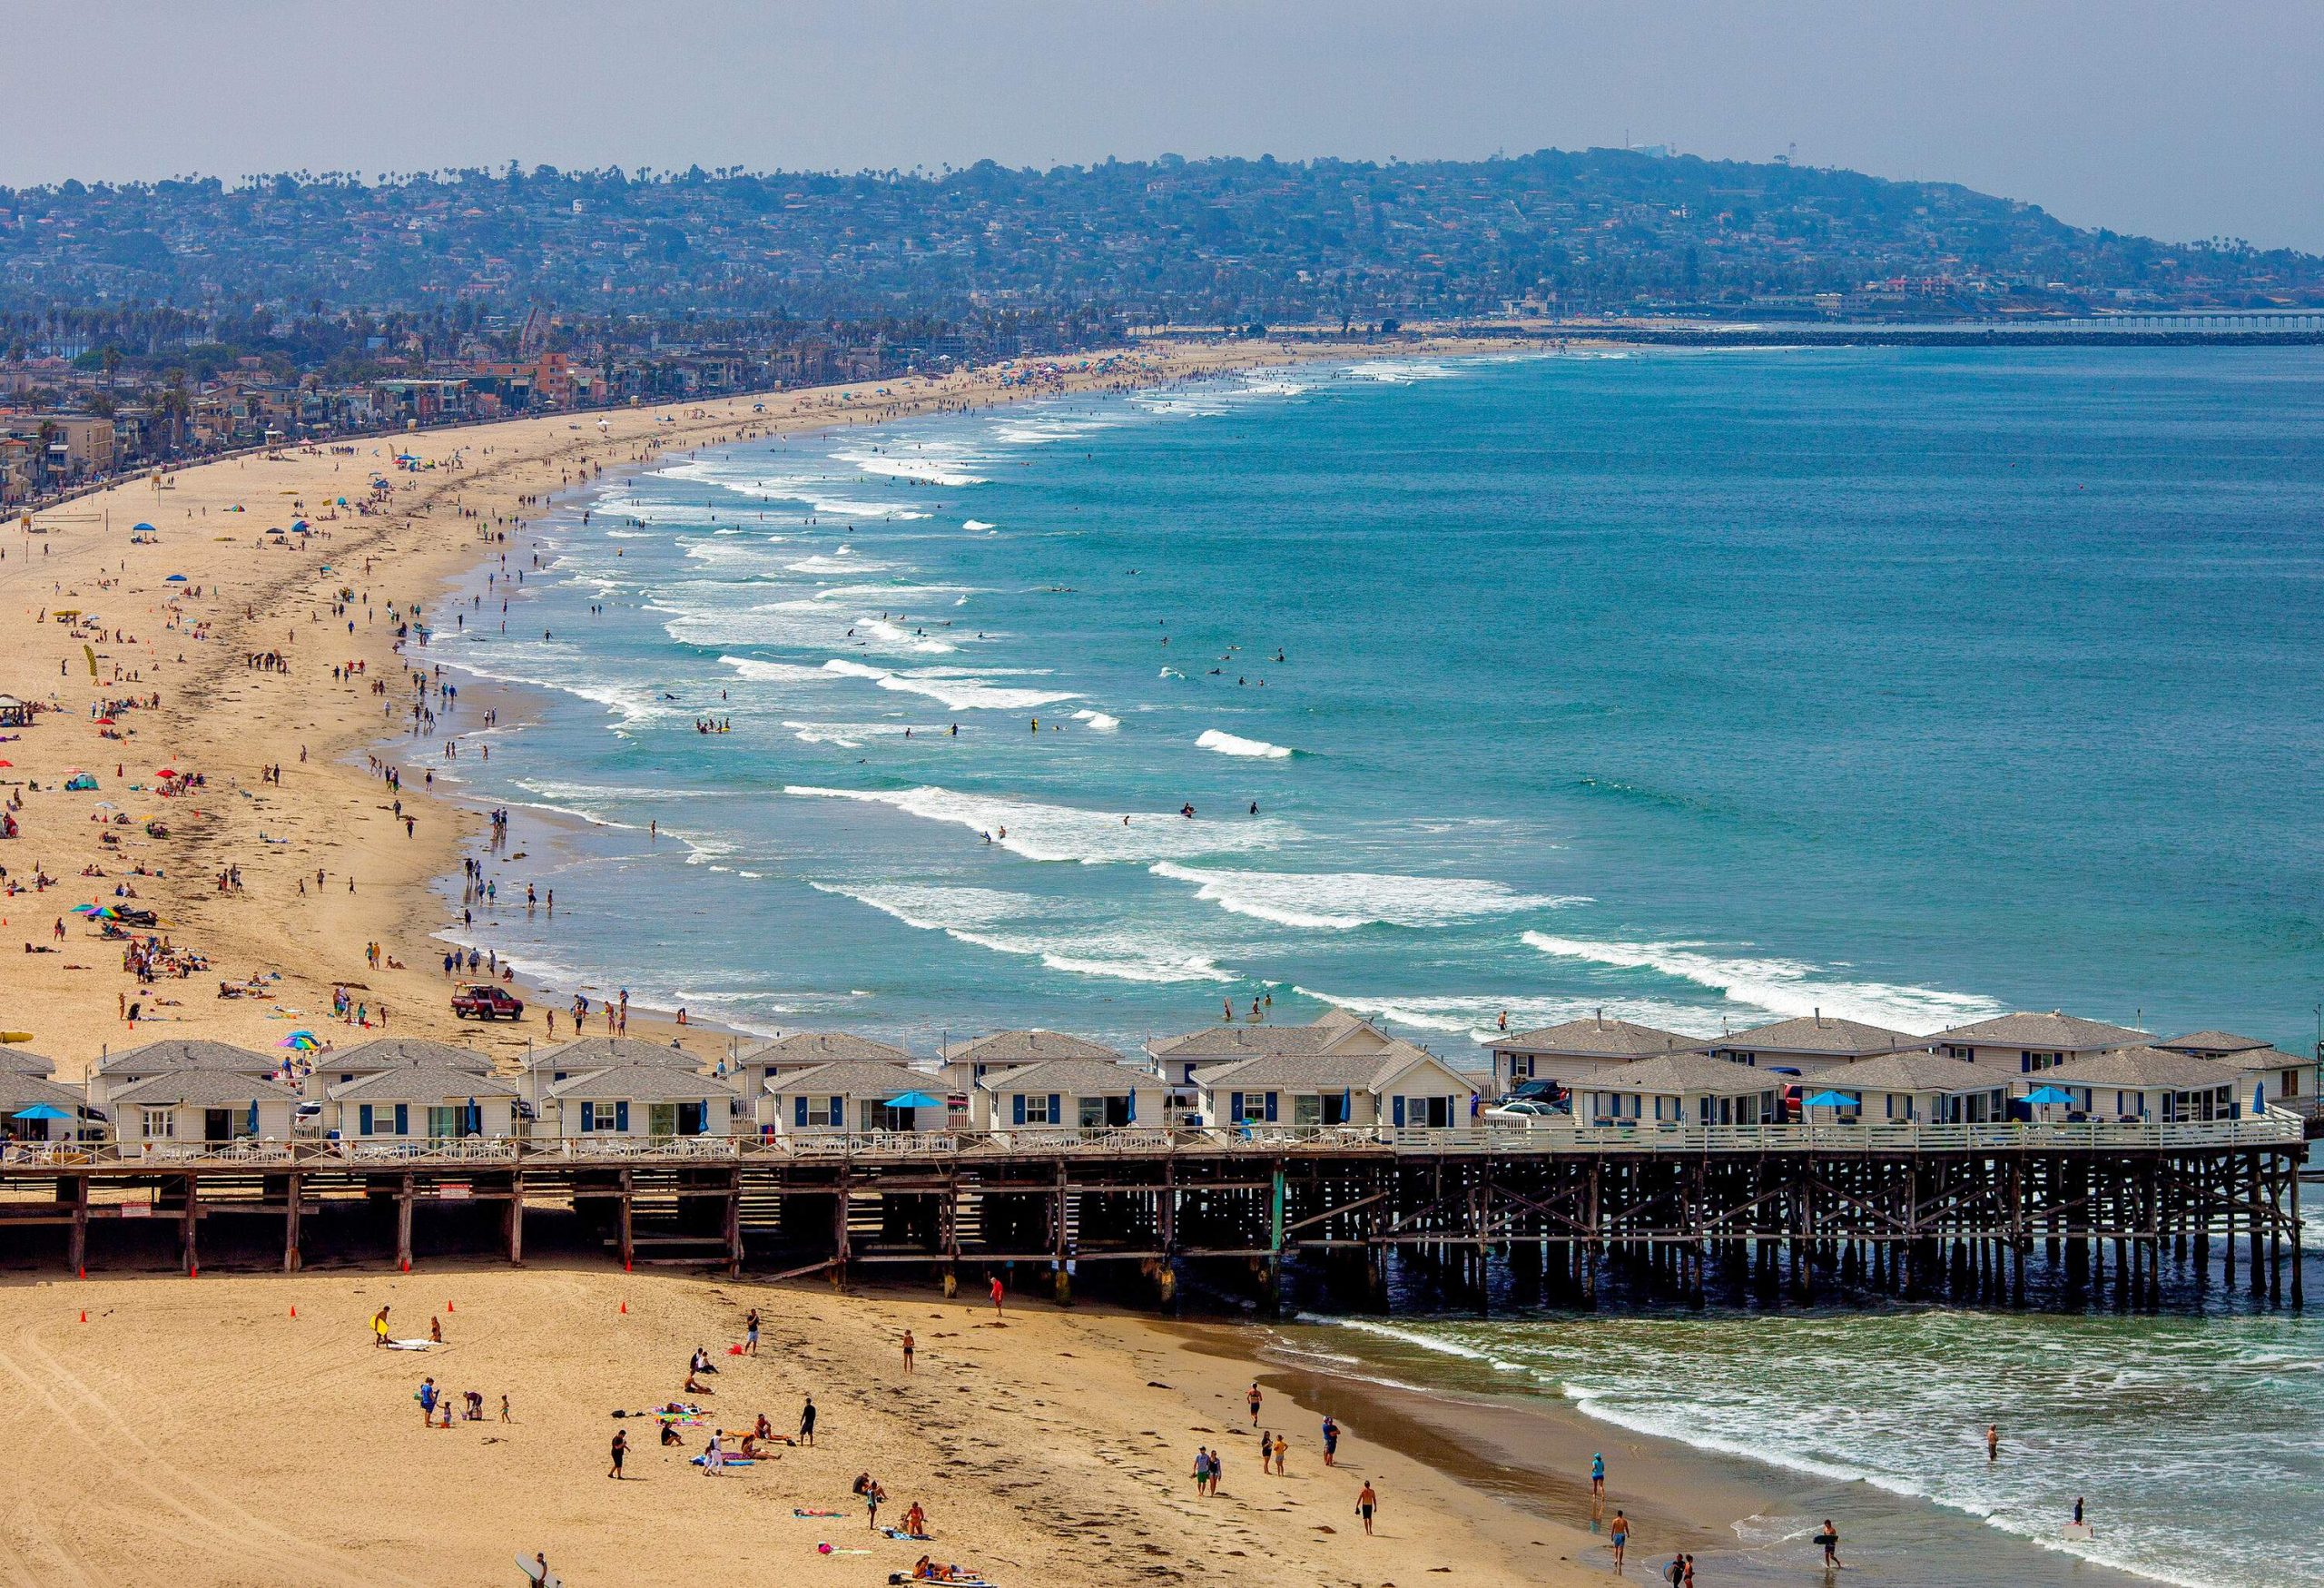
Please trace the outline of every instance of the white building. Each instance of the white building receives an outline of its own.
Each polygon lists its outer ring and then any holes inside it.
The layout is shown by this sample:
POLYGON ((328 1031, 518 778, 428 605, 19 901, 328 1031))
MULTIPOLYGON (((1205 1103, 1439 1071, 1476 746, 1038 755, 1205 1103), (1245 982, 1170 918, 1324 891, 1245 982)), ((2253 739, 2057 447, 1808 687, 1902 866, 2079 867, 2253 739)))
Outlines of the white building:
POLYGON ((434 1063, 411 1063, 377 1070, 329 1087, 328 1128, 349 1141, 437 1140, 470 1138, 506 1139, 514 1136, 517 1087, 510 1080, 475 1070, 434 1063))
POLYGON ((1393 1040, 1385 1052, 1266 1056, 1202 1068, 1195 1072, 1198 1116, 1206 1125, 1230 1129, 1258 1126, 1440 1128, 1470 1124, 1476 1087, 1441 1060, 1411 1043, 1393 1040))
POLYGON ((1775 1120, 1783 1078, 1748 1064, 1692 1053, 1678 1053, 1603 1070, 1575 1083, 1573 1115, 1576 1125, 1756 1125, 1775 1120))
POLYGON ((299 1094, 277 1083, 220 1068, 171 1070, 112 1091, 110 1099, 115 1138, 122 1144, 149 1148, 223 1146, 244 1140, 287 1141, 291 1133, 292 1112, 300 1100, 299 1094))
POLYGON ((1701 1040, 1623 1020, 1606 1020, 1601 1011, 1591 1018, 1497 1037, 1492 1044, 1495 1093, 1510 1092, 1524 1080, 1553 1080, 1570 1087, 1607 1066, 1631 1063, 1677 1051, 1702 1050, 1701 1040))
POLYGON ((2026 1011, 2014 1012, 1939 1031, 1921 1043, 1933 1050, 1963 1060, 2021 1074, 2034 1073, 2086 1055, 2150 1043, 2150 1033, 2053 1011, 2045 1013, 2026 1011))
MULTIPOLYGON (((744 1049, 737 1058, 722 1062, 720 1071, 752 1104, 752 1121, 762 1128, 779 1128, 783 1122, 775 1117, 769 1083, 805 1070, 835 1063, 911 1065, 914 1058, 902 1049, 850 1033, 835 1032, 798 1032, 744 1049)), ((943 1091, 945 1083, 931 1075, 922 1077, 924 1084, 943 1091)))
POLYGON ((1088 1059, 1068 1059, 996 1067, 970 1093, 970 1123, 972 1129, 1096 1129, 1166 1124, 1165 1092, 1158 1076, 1122 1062, 1088 1059))
POLYGON ((872 1060, 838 1060, 781 1073, 763 1084, 771 1107, 765 1111, 774 1133, 784 1135, 836 1135, 943 1129, 950 1120, 942 1082, 931 1072, 898 1063, 872 1060))

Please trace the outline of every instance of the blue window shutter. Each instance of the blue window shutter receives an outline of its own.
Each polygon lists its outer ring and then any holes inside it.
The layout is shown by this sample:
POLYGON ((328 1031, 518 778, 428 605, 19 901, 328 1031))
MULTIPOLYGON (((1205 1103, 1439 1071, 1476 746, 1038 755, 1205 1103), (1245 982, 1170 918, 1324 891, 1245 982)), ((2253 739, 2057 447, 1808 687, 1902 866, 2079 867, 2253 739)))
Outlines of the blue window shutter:
POLYGON ((1406 1100, 1403 1095, 1396 1095, 1393 1100, 1393 1125, 1397 1128, 1403 1128, 1406 1121, 1406 1100))
POLYGON ((1243 1122, 1244 1105, 1243 1095, 1240 1091, 1231 1091, 1230 1098, 1227 1123, 1238 1125, 1243 1122))
POLYGON ((625 1100, 616 1101, 615 1105, 615 1128, 617 1132, 626 1133, 629 1128, 628 1110, 628 1104, 625 1100))
POLYGON ((1025 1101, 1023 1094, 1011 1094, 1012 1107, 1012 1123, 1021 1126, 1025 1121, 1025 1101))
POLYGON ((409 1134, 409 1104, 398 1103, 395 1107, 395 1133, 399 1136, 409 1134))
POLYGON ((809 1102, 805 1094, 798 1094, 794 1099, 794 1125, 803 1129, 808 1125, 808 1115, 809 1102))
POLYGON ((1268 1091, 1265 1096, 1265 1119, 1266 1122, 1277 1122, 1278 1094, 1274 1091, 1268 1091))
POLYGON ((1049 1094, 1049 1123, 1055 1126, 1063 1123, 1061 1110, 1061 1100, 1060 1094, 1049 1094))
POLYGON ((827 1124, 833 1128, 845 1128, 845 1100, 843 1096, 835 1095, 827 1100, 827 1124))
POLYGON ((364 1136, 369 1136, 374 1133, 373 1106, 367 1103, 359 1106, 359 1133, 364 1136))

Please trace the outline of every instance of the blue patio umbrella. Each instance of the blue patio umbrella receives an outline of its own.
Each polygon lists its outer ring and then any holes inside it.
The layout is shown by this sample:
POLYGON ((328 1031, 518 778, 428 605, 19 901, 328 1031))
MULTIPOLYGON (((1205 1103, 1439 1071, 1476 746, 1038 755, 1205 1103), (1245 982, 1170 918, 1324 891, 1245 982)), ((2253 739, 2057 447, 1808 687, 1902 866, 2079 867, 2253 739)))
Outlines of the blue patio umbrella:
POLYGON ((1846 1107, 1857 1105, 1859 1100, 1856 1096, 1828 1090, 1812 1095, 1805 1100, 1808 1106, 1824 1107, 1846 1107))
POLYGON ((28 1120, 66 1120, 74 1118, 72 1114, 44 1102, 19 1111, 11 1117, 15 1119, 28 1120))
POLYGON ((133 532, 142 532, 152 533, 156 532, 154 527, 149 522, 138 522, 133 526, 133 532))
POLYGON ((885 1107, 900 1109, 938 1108, 945 1106, 943 1100, 919 1090, 911 1090, 885 1100, 885 1107))
POLYGON ((466 1133, 472 1135, 480 1134, 480 1107, 476 1099, 472 1098, 468 1102, 466 1113, 466 1133))
POLYGON ((2072 1092, 2053 1086, 2044 1086, 2028 1093, 2024 1100, 2032 1104, 2056 1104, 2070 1103, 2074 1100, 2072 1092))

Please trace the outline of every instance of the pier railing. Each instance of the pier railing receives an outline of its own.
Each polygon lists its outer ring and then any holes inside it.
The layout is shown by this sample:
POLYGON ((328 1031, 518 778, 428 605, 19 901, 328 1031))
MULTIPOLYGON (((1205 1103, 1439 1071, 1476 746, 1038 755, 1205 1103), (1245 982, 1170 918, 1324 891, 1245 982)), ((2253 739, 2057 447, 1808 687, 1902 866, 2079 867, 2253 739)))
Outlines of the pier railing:
POLYGON ((245 1139, 218 1143, 0 1143, 0 1171, 97 1166, 165 1171, 192 1168, 391 1169, 401 1168, 517 1169, 529 1164, 738 1163, 851 1159, 959 1161, 994 1158, 1387 1152, 1397 1154, 2001 1153, 2022 1151, 2190 1151, 2298 1144, 2303 1139, 2303 1119, 2290 1110, 2272 1107, 2261 1115, 2206 1121, 2021 1121, 1945 1125, 1874 1122, 1711 1126, 1647 1122, 1610 1125, 1481 1123, 1446 1128, 1370 1126, 1118 1127, 737 1135, 245 1139))

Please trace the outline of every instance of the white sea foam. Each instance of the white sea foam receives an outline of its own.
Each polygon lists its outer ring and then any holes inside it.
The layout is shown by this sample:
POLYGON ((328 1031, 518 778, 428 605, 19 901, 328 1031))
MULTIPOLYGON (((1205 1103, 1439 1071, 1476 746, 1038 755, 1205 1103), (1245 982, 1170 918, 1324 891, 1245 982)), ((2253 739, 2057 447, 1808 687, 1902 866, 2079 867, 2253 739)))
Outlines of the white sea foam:
POLYGON ((1449 378, 1454 372, 1442 364, 1427 360, 1374 360, 1351 366, 1345 372, 1351 378, 1398 385, 1413 383, 1417 381, 1449 378))
POLYGON ((916 452, 875 452, 868 449, 837 451, 832 456, 861 474, 950 487, 965 487, 985 483, 986 477, 968 471, 968 455, 953 448, 937 450, 934 447, 916 452))
POLYGON ((826 744, 847 748, 861 748, 866 739, 883 737, 900 739, 911 734, 933 736, 945 732, 941 726, 892 722, 872 723, 824 723, 786 720, 783 724, 802 743, 826 744))
POLYGON ((982 532, 993 530, 998 527, 991 523, 973 518, 970 518, 963 521, 963 528, 972 532, 982 532))
POLYGON ((1999 1007, 1985 998, 1919 987, 1838 979, 1821 968, 1798 961, 1728 956, 1704 952, 1715 945, 1696 942, 1594 942, 1526 932, 1521 941, 1546 954, 1616 968, 1646 970, 1711 989, 1731 1001, 1784 1017, 1804 1016, 1817 1011, 1917 1034, 1999 1013, 1999 1007))
POLYGON ((1074 718, 1087 724, 1093 731, 1112 732, 1119 729, 1120 722, 1118 718, 1102 712, 1083 708, 1073 713, 1074 718))
POLYGON ((887 805, 921 819, 957 825, 975 833, 991 833, 996 843, 1027 859, 1044 862, 1151 863, 1158 861, 1270 848, 1297 834, 1289 825, 1272 818, 1226 823, 1189 820, 1173 814, 1109 812, 958 792, 931 785, 901 790, 852 790, 793 785, 784 789, 786 795, 856 801, 887 805))
POLYGON ((1301 873, 1188 867, 1168 861, 1152 866, 1153 874, 1196 885, 1197 897, 1229 912, 1294 927, 1347 932, 1375 923, 1418 928, 1437 927, 1476 917, 1544 910, 1589 902, 1577 896, 1528 895, 1490 880, 1350 873, 1301 873))
POLYGON ((1295 754, 1290 748, 1258 740, 1242 737, 1214 728, 1206 730, 1195 740, 1197 746, 1232 756, 1267 759, 1287 759, 1295 754))
POLYGON ((852 887, 818 882, 810 884, 820 891, 856 900, 918 930, 940 932, 954 940, 1002 953, 1036 959, 1049 969, 1069 973, 1152 984, 1236 980, 1206 957, 1172 945, 1141 941, 1105 927, 1057 925, 1058 912, 1051 901, 986 889, 925 885, 852 887))
POLYGON ((898 671, 835 657, 822 664, 826 673, 869 681, 886 690, 915 694, 938 701, 954 710, 998 710, 1028 711, 1077 697, 1070 692, 997 686, 963 675, 962 668, 935 668, 898 671))
POLYGON ((821 667, 722 655, 718 659, 721 665, 730 667, 742 678, 758 682, 828 684, 832 682, 832 675, 821 667))
POLYGON ((816 554, 784 564, 788 571, 814 576, 850 576, 882 570, 890 565, 856 556, 848 547, 842 547, 829 555, 816 554))

